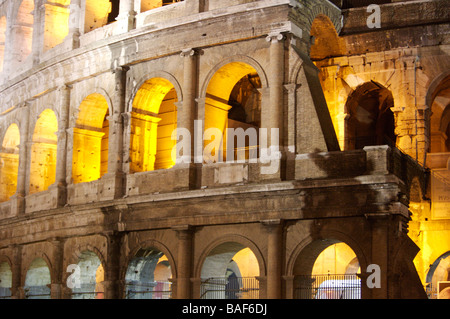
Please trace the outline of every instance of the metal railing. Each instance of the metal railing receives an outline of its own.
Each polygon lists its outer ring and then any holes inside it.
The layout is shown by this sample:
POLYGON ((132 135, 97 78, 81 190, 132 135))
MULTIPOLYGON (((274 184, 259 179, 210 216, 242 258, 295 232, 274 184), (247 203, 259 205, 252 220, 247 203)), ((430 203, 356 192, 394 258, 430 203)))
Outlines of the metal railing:
POLYGON ((125 291, 125 298, 128 299, 171 299, 172 295, 172 283, 168 281, 154 281, 156 282, 142 283, 130 283, 126 284, 125 291))
POLYGON ((296 276, 294 284, 295 284, 294 295, 296 299, 361 299, 361 279, 356 275, 352 275, 329 274, 325 275, 314 275, 310 276, 306 275, 302 275, 296 276))
POLYGON ((87 291, 85 292, 72 292, 72 299, 103 299, 104 297, 104 292, 97 292, 87 291))
POLYGON ((259 281, 254 277, 215 277, 213 278, 202 279, 201 284, 201 299, 259 299, 259 281))

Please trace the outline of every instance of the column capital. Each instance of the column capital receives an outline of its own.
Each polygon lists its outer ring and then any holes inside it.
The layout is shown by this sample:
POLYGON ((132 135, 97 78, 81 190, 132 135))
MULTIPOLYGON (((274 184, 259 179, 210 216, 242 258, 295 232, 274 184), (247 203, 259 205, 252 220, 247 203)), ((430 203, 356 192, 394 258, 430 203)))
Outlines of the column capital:
POLYGON ((272 32, 274 33, 269 33, 267 37, 266 36, 266 41, 268 42, 275 43, 283 41, 286 38, 284 34, 280 32, 272 32))
POLYGON ((199 54, 199 50, 194 48, 186 48, 188 49, 183 49, 180 54, 181 57, 189 57, 194 56, 199 54))

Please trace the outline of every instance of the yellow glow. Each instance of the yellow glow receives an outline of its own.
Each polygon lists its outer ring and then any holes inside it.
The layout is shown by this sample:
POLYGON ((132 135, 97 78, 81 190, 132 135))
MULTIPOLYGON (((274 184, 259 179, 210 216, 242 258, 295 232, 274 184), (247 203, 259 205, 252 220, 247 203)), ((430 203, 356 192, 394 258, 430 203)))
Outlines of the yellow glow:
POLYGON ((104 299, 104 289, 103 285, 104 277, 104 269, 102 264, 100 264, 96 271, 96 283, 95 292, 97 292, 96 299, 104 299))
POLYGON ((108 20, 108 16, 111 11, 112 7, 110 0, 86 0, 85 21, 85 33, 89 32, 93 30, 101 27, 107 24, 108 20))
POLYGON ((256 70, 248 64, 240 62, 233 62, 224 66, 217 71, 211 79, 207 88, 205 104, 205 139, 204 143, 205 147, 204 161, 209 162, 216 162, 219 158, 219 148, 224 158, 226 157, 226 137, 224 133, 229 126, 228 121, 228 112, 232 107, 228 104, 230 95, 238 82, 247 75, 252 74, 256 74, 256 70), (208 130, 217 132, 219 136, 208 136, 208 130), (213 155, 210 158, 209 154, 213 155))
POLYGON ((0 17, 0 72, 4 71, 3 70, 4 56, 5 51, 6 35, 6 24, 7 24, 6 20, 6 16, 2 16, 4 17, 0 17))
POLYGON ((18 126, 16 124, 12 124, 8 129, 3 139, 2 146, 0 150, 0 202, 8 201, 10 197, 15 194, 17 186, 17 182, 19 161, 19 156, 20 134, 18 126))
MULTIPOLYGON (((346 274, 349 269, 349 267, 355 259, 356 255, 350 247, 344 243, 337 243, 328 247, 320 253, 316 260, 313 268, 312 275, 335 274, 346 274)), ((357 269, 357 273, 359 273, 361 269, 357 269)))
POLYGON ((45 3, 45 22, 44 45, 44 51, 50 49, 63 42, 64 38, 67 36, 69 27, 69 8, 70 0, 56 0, 51 3, 53 4, 45 3))
POLYGON ((259 270, 258 262, 255 255, 254 254, 251 250, 250 248, 244 248, 233 256, 233 260, 237 263, 242 277, 255 277, 260 275, 259 270))
POLYGON ((52 110, 46 109, 39 117, 36 123, 33 138, 33 144, 31 148, 30 181, 30 186, 29 193, 31 194, 46 190, 55 181, 57 142, 57 136, 58 124, 56 116, 52 110))
POLYGON ((133 172, 142 172, 170 168, 175 164, 170 153, 175 145, 176 141, 171 140, 172 133, 177 127, 177 112, 175 104, 177 100, 176 92, 173 86, 168 80, 161 78, 152 78, 144 83, 137 92, 133 102, 133 110, 131 114, 130 170, 133 172))
POLYGON ((76 126, 73 131, 72 179, 74 183, 88 182, 99 179, 107 170, 108 142, 108 122, 106 118, 108 114, 108 105, 106 99, 100 94, 92 94, 85 99, 81 104, 78 118, 76 122, 76 126))

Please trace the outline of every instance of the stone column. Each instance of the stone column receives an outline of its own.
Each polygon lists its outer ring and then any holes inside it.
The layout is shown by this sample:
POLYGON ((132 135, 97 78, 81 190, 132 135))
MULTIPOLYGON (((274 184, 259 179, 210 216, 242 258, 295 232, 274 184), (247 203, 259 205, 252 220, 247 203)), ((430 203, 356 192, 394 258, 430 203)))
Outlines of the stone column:
POLYGON ((57 136, 58 137, 57 144, 57 157, 55 177, 55 185, 58 189, 58 201, 57 206, 60 207, 64 206, 67 201, 66 195, 67 177, 67 157, 68 131, 69 116, 70 104, 70 97, 71 87, 65 85, 59 88, 60 96, 60 115, 57 136))
POLYGON ((27 184, 28 176, 27 172, 29 167, 29 154, 30 144, 28 140, 29 136, 29 118, 30 108, 27 103, 23 103, 20 107, 21 118, 20 129, 19 163, 17 179, 16 192, 11 198, 12 202, 12 211, 15 211, 17 215, 25 213, 25 197, 27 193, 27 184))
POLYGON ((113 99, 113 110, 108 119, 109 121, 109 134, 108 157, 108 172, 105 177, 105 179, 114 179, 114 192, 113 197, 118 198, 122 196, 124 192, 123 187, 123 164, 124 152, 123 148, 124 120, 123 115, 125 108, 126 80, 126 73, 129 69, 126 67, 118 67, 114 70, 115 78, 115 93, 113 99))
POLYGON ((111 232, 104 235, 107 239, 107 248, 106 265, 104 265, 104 293, 105 299, 121 299, 123 296, 123 291, 124 289, 122 281, 120 279, 120 255, 122 239, 122 233, 111 232))
POLYGON ((267 129, 267 134, 262 134, 260 140, 260 162, 266 165, 261 165, 261 178, 267 180, 271 179, 276 180, 284 179, 285 169, 283 162, 285 161, 284 142, 284 55, 284 44, 285 36, 280 33, 269 34, 266 39, 270 44, 269 51, 270 67, 268 72, 269 84, 269 103, 262 103, 261 118, 261 130, 267 129), (274 135, 278 130, 278 138, 274 135), (269 167, 266 166, 269 162, 269 167))
MULTIPOLYGON (((185 163, 193 163, 194 149, 194 123, 196 112, 195 108, 196 106, 196 96, 198 76, 197 73, 197 51, 193 49, 187 49, 182 51, 181 56, 183 57, 184 69, 183 92, 183 100, 181 106, 178 110, 177 128, 183 128, 190 132, 191 138, 191 146, 189 155, 184 154, 180 160, 185 163)), ((178 157, 177 162, 178 164, 178 157)))
POLYGON ((263 127, 272 128, 277 128, 280 130, 279 139, 280 148, 283 144, 283 121, 284 99, 284 44, 285 36, 279 32, 274 34, 269 34, 266 40, 271 43, 269 51, 270 59, 269 79, 270 97, 270 104, 268 110, 264 113, 264 123, 263 127))
POLYGON ((71 0, 69 8, 70 11, 69 16, 69 30, 67 35, 65 41, 69 43, 69 48, 75 49, 80 47, 80 38, 81 32, 84 32, 84 20, 80 18, 82 17, 81 6, 81 0, 71 0))
POLYGON ((136 28, 136 22, 135 18, 137 13, 136 14, 135 5, 135 0, 120 0, 119 14, 116 19, 119 24, 120 24, 120 33, 125 33, 136 28))
POLYGON ((172 227, 177 232, 178 242, 178 254, 177 256, 178 260, 177 279, 176 283, 177 287, 177 299, 191 299, 191 279, 192 257, 192 228, 188 225, 183 226, 172 227))
POLYGON ((296 155, 297 133, 297 95, 298 91, 301 86, 300 84, 292 83, 284 86, 287 92, 288 105, 287 109, 286 120, 286 128, 283 133, 286 147, 286 179, 290 180, 295 178, 295 159, 296 155))
POLYGON ((207 6, 205 0, 185 0, 186 3, 185 6, 186 15, 190 15, 198 13, 205 11, 207 11, 207 6))
POLYGON ((16 245, 14 245, 10 248, 13 250, 12 263, 12 270, 11 268, 12 274, 11 297, 13 299, 20 299, 24 296, 22 296, 21 282, 22 270, 21 272, 22 266, 22 246, 16 245))
POLYGON ((51 299, 62 299, 63 295, 64 287, 65 283, 63 281, 63 269, 64 249, 65 239, 61 238, 54 238, 50 240, 54 247, 54 257, 53 259, 54 263, 52 266, 53 276, 52 274, 51 291, 51 299))
POLYGON ((282 236, 283 224, 281 220, 268 220, 262 222, 266 229, 268 237, 267 238, 268 242, 267 255, 267 299, 281 299, 281 291, 282 257, 282 236))
MULTIPOLYGON (((369 289, 370 299, 385 299, 389 298, 388 292, 389 290, 388 283, 389 255, 389 228, 390 218, 389 214, 367 214, 366 217, 370 220, 372 232, 372 252, 370 264, 374 264, 380 267, 380 288, 375 288, 369 289)), ((363 279, 367 279, 367 274, 363 271, 363 279)), ((367 296, 367 289, 364 287, 363 292, 367 296)), ((365 286, 366 281, 364 281, 364 285, 365 286)))

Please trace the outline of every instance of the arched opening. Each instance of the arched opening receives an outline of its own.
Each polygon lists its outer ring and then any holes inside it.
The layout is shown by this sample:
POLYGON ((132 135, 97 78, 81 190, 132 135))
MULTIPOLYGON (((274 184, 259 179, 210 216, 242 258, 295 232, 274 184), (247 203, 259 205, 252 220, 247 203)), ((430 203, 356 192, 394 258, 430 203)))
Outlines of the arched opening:
POLYGON ((312 61, 321 60, 339 56, 342 56, 346 54, 345 41, 338 36, 336 29, 330 18, 323 14, 319 14, 314 20, 311 27, 310 34, 312 38, 312 43, 310 51, 310 56, 312 61))
POLYGON ((119 13, 120 0, 86 0, 85 15, 85 19, 84 34, 94 30, 102 27, 110 23, 114 22, 117 17, 119 13))
POLYGON ((435 260, 430 266, 429 270, 426 277, 427 293, 430 299, 437 299, 439 294, 438 287, 439 282, 450 282, 450 251, 448 251, 435 260))
POLYGON ((4 61, 5 53, 6 35, 7 25, 7 21, 6 16, 2 16, 1 18, 0 16, 0 72, 4 71, 3 70, 4 61))
POLYGON ((97 180, 107 173, 108 165, 109 124, 108 118, 109 114, 109 108, 106 100, 101 94, 95 93, 85 98, 79 108, 79 113, 75 128, 73 130, 73 147, 72 170, 73 184, 97 180))
POLYGON ((79 272, 78 272, 80 281, 72 290, 72 299, 103 299, 104 295, 104 289, 103 285, 104 277, 104 268, 98 256, 94 252, 90 251, 83 251, 79 257, 77 264, 79 268, 79 272))
POLYGON ((430 132, 430 138, 431 142, 430 149, 430 153, 439 153, 450 152, 450 80, 450 76, 447 76, 438 86, 435 91, 431 103, 430 132))
POLYGON ((44 52, 50 49, 63 42, 64 38, 68 35, 69 27, 69 19, 70 9, 69 11, 70 0, 53 0, 55 1, 45 3, 44 8, 45 12, 44 33, 44 52))
POLYGON ((34 7, 34 0, 23 0, 19 8, 17 16, 14 27, 12 29, 12 42, 14 47, 12 51, 14 57, 14 61, 20 63, 25 61, 32 51, 32 42, 33 36, 34 18, 33 13, 35 8, 34 7))
POLYGON ((317 240, 307 246, 297 258, 294 265, 294 297, 298 299, 361 299, 361 282, 357 274, 360 273, 360 265, 357 257, 353 250, 346 244, 340 241, 327 239, 328 240, 317 240))
POLYGON ((259 299, 259 282, 257 278, 260 274, 259 264, 255 255, 252 250, 239 243, 233 242, 226 242, 212 249, 204 261, 201 272, 201 299, 259 299))
POLYGON ((40 258, 36 258, 30 265, 26 274, 24 290, 26 299, 51 299, 51 280, 50 271, 44 259, 40 258))
POLYGON ((55 182, 57 145, 57 137, 58 123, 55 113, 49 109, 45 109, 40 115, 36 123, 32 139, 33 143, 31 149, 30 180, 30 184, 29 193, 31 194, 47 190, 49 186, 55 182))
POLYGON ((0 300, 3 299, 10 299, 11 295, 12 281, 12 273, 10 265, 6 262, 2 262, 1 264, 0 262, 0 300))
POLYGON ((140 3, 140 12, 144 12, 147 11, 160 7, 168 5, 175 3, 185 1, 183 0, 141 0, 140 3))
POLYGON ((241 62, 232 62, 222 67, 214 74, 209 83, 206 91, 205 108, 205 121, 204 126, 205 132, 204 143, 205 147, 204 160, 207 163, 226 161, 243 161, 258 158, 258 145, 259 129, 261 125, 261 95, 259 90, 262 86, 261 79, 255 69, 248 64, 241 62))
POLYGON ((346 128, 346 149, 361 149, 366 146, 383 145, 396 145, 395 124, 394 115, 391 109, 394 105, 393 97, 391 92, 379 84, 372 81, 358 86, 350 95, 347 100, 346 109, 349 116, 346 128))
POLYGON ((177 109, 175 104, 178 100, 176 90, 171 82, 163 78, 153 78, 148 80, 139 88, 133 101, 131 116, 130 167, 131 172, 140 172, 151 171, 161 169, 167 169, 172 167, 176 164, 172 158, 172 149, 176 144, 176 140, 171 139, 172 133, 177 127, 177 109))
POLYGON ((9 127, 4 136, 0 151, 0 202, 8 201, 10 197, 16 193, 18 173, 19 159, 20 133, 17 124, 11 124, 9 127))
POLYGON ((155 248, 150 247, 145 249, 140 249, 129 263, 125 278, 125 299, 171 299, 171 283, 172 273, 171 266, 167 257, 163 252, 155 248))

